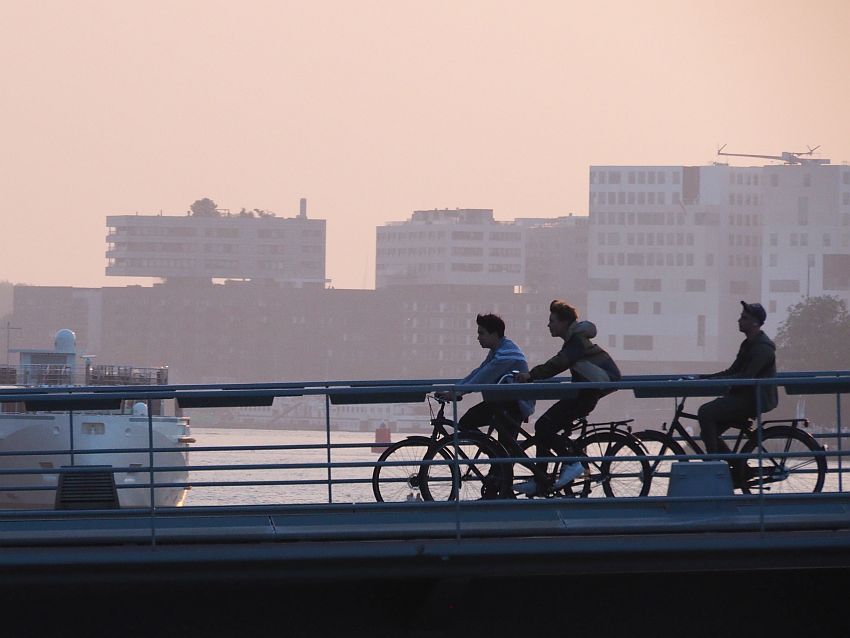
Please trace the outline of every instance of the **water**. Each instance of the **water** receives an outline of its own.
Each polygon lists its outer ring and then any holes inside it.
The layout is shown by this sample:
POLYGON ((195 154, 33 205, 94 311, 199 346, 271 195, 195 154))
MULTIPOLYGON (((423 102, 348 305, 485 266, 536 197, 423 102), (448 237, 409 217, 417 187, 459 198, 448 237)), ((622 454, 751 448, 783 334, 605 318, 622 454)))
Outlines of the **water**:
MULTIPOLYGON (((189 481, 193 486, 184 504, 188 506, 329 503, 327 468, 292 468, 288 469, 252 469, 191 471, 189 481), (195 485, 199 482, 272 481, 311 481, 317 483, 303 485, 238 485, 205 487, 195 485)), ((286 463, 327 463, 326 433, 322 431, 293 431, 207 428, 194 428, 191 435, 197 440, 193 447, 288 445, 309 445, 318 447, 304 450, 274 450, 198 451, 189 453, 189 464, 194 466, 279 464, 286 463)), ((335 503, 375 502, 371 486, 372 467, 332 468, 332 480, 357 480, 362 482, 332 485, 331 499, 335 503)), ((372 432, 331 432, 331 444, 368 444, 364 447, 331 449, 332 463, 353 462, 375 462, 380 454, 371 451, 370 446, 375 440, 372 432)), ((394 435, 394 441, 405 435, 394 435)))
MULTIPOLYGON (((194 485, 185 502, 186 506, 332 503, 375 503, 371 485, 372 467, 332 468, 332 480, 356 480, 356 483, 334 484, 329 497, 327 482, 328 470, 323 468, 250 469, 191 471, 189 481, 194 485), (236 482, 259 481, 311 481, 316 483, 296 485, 254 485, 198 486, 200 481, 236 482)), ((251 450, 189 452, 190 465, 249 465, 295 463, 327 463, 326 435, 325 431, 295 431, 207 428, 196 428, 191 431, 196 441, 193 447, 288 445, 310 445, 316 449, 263 451, 251 450)), ((331 444, 363 444, 364 447, 331 449, 331 461, 335 463, 350 462, 375 462, 380 455, 370 450, 375 435, 371 432, 331 432, 331 444)), ((839 489, 837 459, 830 459, 830 469, 823 492, 835 492, 839 489)), ((846 473, 850 465, 850 459, 843 459, 844 472, 843 489, 850 489, 850 477, 846 473)), ((666 483, 653 481, 652 495, 663 495, 666 491, 666 483)), ((393 434, 394 442, 408 434, 393 434)))

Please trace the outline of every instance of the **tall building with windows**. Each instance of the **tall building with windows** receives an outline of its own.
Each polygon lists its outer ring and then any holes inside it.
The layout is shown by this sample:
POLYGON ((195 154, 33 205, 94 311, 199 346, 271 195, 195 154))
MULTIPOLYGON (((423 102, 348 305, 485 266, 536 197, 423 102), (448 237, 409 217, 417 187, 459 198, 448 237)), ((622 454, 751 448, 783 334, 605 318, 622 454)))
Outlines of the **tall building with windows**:
POLYGON ((404 285, 435 285, 446 284, 504 286, 520 286, 523 281, 523 232, 514 223, 495 221, 492 209, 435 210, 414 211, 410 219, 400 222, 390 222, 377 228, 376 247, 376 288, 404 285))
POLYGON ((301 211, 297 217, 286 218, 254 213, 231 214, 224 212, 208 216, 121 215, 107 216, 107 275, 153 277, 168 279, 235 279, 266 280, 296 287, 325 287, 326 220, 306 218, 306 205, 303 199, 301 211))
POLYGON ((850 166, 842 165, 764 166, 763 202, 767 221, 764 227, 764 260, 762 274, 763 303, 768 312, 768 330, 773 333, 786 316, 788 308, 809 296, 832 295, 850 302, 850 166))
POLYGON ((736 351, 738 338, 729 339, 742 299, 762 302, 768 310, 767 331, 772 335, 787 315, 788 307, 809 295, 836 294, 847 299, 850 292, 850 167, 815 163, 789 166, 731 167, 727 165, 699 166, 592 166, 590 172, 590 226, 588 316, 599 324, 602 342, 618 360, 642 363, 643 370, 670 369, 669 362, 695 365, 728 360, 736 351))

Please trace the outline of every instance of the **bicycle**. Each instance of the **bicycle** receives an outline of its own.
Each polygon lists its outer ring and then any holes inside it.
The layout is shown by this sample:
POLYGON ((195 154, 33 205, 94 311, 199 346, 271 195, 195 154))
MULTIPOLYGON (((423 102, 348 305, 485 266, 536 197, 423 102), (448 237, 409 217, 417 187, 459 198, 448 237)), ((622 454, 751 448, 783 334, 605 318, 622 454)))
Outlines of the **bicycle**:
MULTIPOLYGON (((518 424, 514 423, 519 436, 524 437, 522 443, 517 442, 508 450, 491 436, 496 428, 492 424, 486 432, 471 430, 458 432, 457 439, 447 430, 455 424, 444 415, 447 399, 432 397, 441 405, 435 416, 430 398, 432 432, 430 436, 412 436, 390 445, 380 456, 372 474, 373 493, 378 502, 433 500, 472 500, 487 495, 503 498, 513 498, 513 463, 498 459, 525 458, 524 467, 531 469, 534 463, 526 454, 526 450, 536 443, 534 437, 518 424)), ((629 420, 603 423, 588 423, 586 419, 578 419, 561 436, 565 437, 567 447, 586 459, 584 474, 559 490, 550 489, 543 495, 549 497, 586 497, 594 495, 594 487, 602 486, 604 496, 645 495, 649 488, 649 468, 642 445, 629 430, 629 420), (568 439, 568 434, 578 430, 580 435, 574 440, 568 439), (615 461, 604 457, 620 457, 615 461)), ((561 463, 556 461, 553 470, 555 476, 559 475, 561 463)))
MULTIPOLYGON (((822 491, 827 469, 825 455, 826 447, 821 445, 809 434, 799 427, 807 428, 809 424, 806 418, 763 420, 761 438, 753 419, 731 426, 739 430, 731 452, 746 457, 750 477, 745 483, 735 486, 744 494, 761 489, 782 493, 795 493, 818 492, 822 491)), ((705 454, 702 447, 680 422, 682 418, 697 420, 697 415, 684 412, 685 396, 677 400, 677 406, 671 424, 662 424, 662 431, 646 430, 635 434, 647 449, 658 447, 650 456, 655 457, 650 460, 650 495, 667 495, 671 465, 675 461, 687 461, 689 456, 680 440, 696 454, 705 454)))
POLYGON ((435 462, 432 472, 436 475, 440 472, 439 467, 447 468, 454 458, 454 452, 441 449, 440 442, 444 439, 454 439, 447 428, 454 427, 454 420, 445 417, 444 413, 449 401, 435 396, 428 396, 432 432, 430 436, 410 436, 387 447, 378 459, 372 475, 373 494, 378 502, 396 502, 426 500, 450 500, 451 492, 451 474, 449 470, 445 470, 448 474, 443 489, 438 489, 436 480, 433 493, 426 485, 423 492, 423 472, 427 465, 422 461, 433 461, 438 456, 444 463, 435 462), (439 404, 439 410, 435 416, 433 407, 434 400, 439 404), (387 461, 393 465, 385 465, 387 461))
MULTIPOLYGON (((584 417, 575 421, 560 435, 565 441, 565 446, 585 468, 582 474, 559 490, 553 487, 553 481, 547 481, 540 486, 545 489, 539 496, 550 498, 576 497, 581 498, 599 495, 595 488, 600 487, 603 497, 645 496, 649 488, 649 464, 645 461, 646 452, 639 440, 628 430, 630 420, 590 424, 584 417), (569 434, 579 432, 575 439, 570 439, 569 434)), ((514 498, 513 480, 533 478, 535 465, 545 459, 533 459, 525 452, 537 442, 520 424, 515 424, 519 436, 506 446, 488 434, 472 430, 458 433, 458 447, 464 456, 474 460, 459 462, 460 469, 452 474, 452 500, 460 493, 460 498, 514 498), (514 476, 513 468, 515 463, 528 470, 530 474, 514 476), (493 469, 485 468, 478 458, 487 458, 493 469), (500 459, 521 459, 510 461, 500 459)), ((444 476, 434 477, 433 465, 428 465, 422 477, 425 488, 430 491, 432 484, 447 480, 444 476)), ((436 454, 450 453, 456 443, 452 440, 445 440, 437 447, 436 454)), ((562 464, 571 460, 555 461, 551 477, 559 476, 562 464)))

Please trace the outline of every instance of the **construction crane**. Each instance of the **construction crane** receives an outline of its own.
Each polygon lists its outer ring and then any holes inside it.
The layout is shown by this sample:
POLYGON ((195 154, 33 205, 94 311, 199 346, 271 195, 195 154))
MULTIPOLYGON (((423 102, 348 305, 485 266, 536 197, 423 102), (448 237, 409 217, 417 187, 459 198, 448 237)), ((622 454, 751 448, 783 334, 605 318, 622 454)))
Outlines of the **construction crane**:
POLYGON ((726 145, 726 143, 717 150, 717 156, 729 156, 759 158, 782 161, 789 165, 800 164, 812 164, 819 165, 830 164, 830 159, 811 158, 812 154, 821 146, 812 147, 808 147, 809 150, 805 152, 783 152, 778 156, 774 155, 752 154, 728 153, 722 152, 726 145))

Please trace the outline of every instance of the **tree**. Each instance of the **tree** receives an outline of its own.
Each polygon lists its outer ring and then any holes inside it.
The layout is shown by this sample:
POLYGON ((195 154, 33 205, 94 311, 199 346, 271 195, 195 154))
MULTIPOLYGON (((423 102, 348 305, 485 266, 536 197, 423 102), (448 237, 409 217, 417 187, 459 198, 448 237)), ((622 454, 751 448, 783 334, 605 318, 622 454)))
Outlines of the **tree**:
POLYGON ((204 199, 197 200, 189 207, 192 215, 200 217, 216 217, 220 216, 215 202, 209 198, 202 198, 204 199))
MULTIPOLYGON (((779 368, 786 371, 827 370, 840 370, 850 368, 850 316, 845 301, 828 295, 808 298, 790 308, 789 315, 778 330, 775 341, 777 345, 777 361, 779 368)), ((836 405, 834 395, 807 395, 792 397, 811 422, 829 431, 834 429, 836 421, 836 405)))
POLYGON ((850 315, 845 301, 837 297, 825 296, 810 297, 790 308, 789 314, 784 323, 779 327, 776 337, 778 365, 783 370, 790 371, 847 369, 850 363, 850 315))

